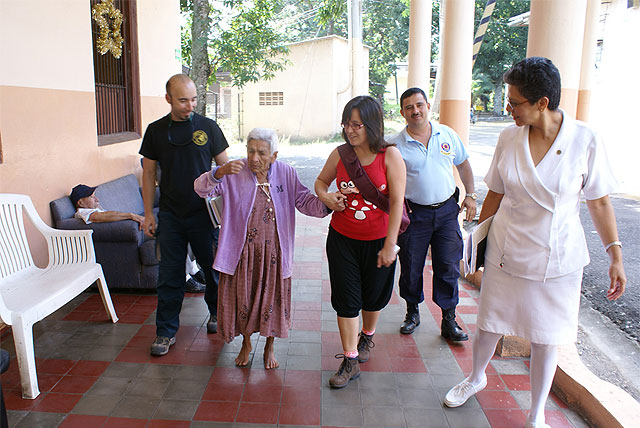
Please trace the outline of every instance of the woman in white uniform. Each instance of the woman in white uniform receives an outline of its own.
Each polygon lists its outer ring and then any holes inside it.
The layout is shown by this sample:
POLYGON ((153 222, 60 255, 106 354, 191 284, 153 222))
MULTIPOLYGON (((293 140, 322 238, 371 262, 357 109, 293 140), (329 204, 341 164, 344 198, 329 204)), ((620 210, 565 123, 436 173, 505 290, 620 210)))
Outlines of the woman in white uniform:
POLYGON ((525 428, 545 428, 544 406, 551 387, 557 364, 557 345, 575 342, 577 335, 578 313, 583 267, 589 263, 588 249, 579 217, 580 194, 584 194, 591 217, 610 259, 608 299, 617 300, 624 292, 626 281, 614 212, 608 196, 616 185, 602 145, 597 135, 583 123, 575 121, 559 108, 561 88, 559 72, 549 59, 534 56, 518 63, 505 73, 504 80, 508 85, 508 109, 516 123, 500 134, 492 163, 485 179, 489 189, 478 221, 484 220, 495 214, 489 231, 476 332, 473 348, 473 366, 471 374, 447 393, 444 401, 448 407, 458 407, 487 385, 485 370, 502 335, 516 335, 531 341, 531 409, 525 428))

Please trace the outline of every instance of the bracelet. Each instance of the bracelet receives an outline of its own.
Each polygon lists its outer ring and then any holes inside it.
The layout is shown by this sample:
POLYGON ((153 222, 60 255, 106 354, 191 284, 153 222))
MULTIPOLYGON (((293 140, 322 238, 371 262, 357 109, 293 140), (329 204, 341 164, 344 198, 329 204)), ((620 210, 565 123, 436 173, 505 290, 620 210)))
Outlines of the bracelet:
POLYGON ((612 246, 618 246, 622 248, 622 244, 621 241, 613 241, 606 245, 604 249, 606 253, 612 246))

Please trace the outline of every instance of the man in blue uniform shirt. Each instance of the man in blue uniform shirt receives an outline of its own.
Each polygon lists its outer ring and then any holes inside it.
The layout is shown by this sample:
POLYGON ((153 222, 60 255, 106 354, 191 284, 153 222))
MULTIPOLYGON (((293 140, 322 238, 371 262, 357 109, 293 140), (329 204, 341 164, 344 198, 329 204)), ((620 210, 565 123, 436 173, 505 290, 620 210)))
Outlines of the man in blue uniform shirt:
POLYGON ((433 276, 433 301, 442 309, 441 335, 453 341, 468 341, 468 336, 455 321, 455 309, 458 303, 458 285, 459 269, 463 246, 458 219, 459 212, 466 208, 466 220, 472 220, 476 212, 476 197, 472 170, 468 160, 468 154, 459 136, 447 126, 433 123, 428 120, 430 105, 423 90, 411 87, 402 94, 400 111, 407 124, 406 128, 390 140, 401 152, 407 168, 406 198, 411 209, 409 228, 399 237, 401 272, 399 284, 400 294, 407 304, 407 313, 400 330, 404 334, 411 334, 420 323, 418 304, 424 300, 423 287, 423 272, 429 245, 431 249, 433 276), (460 207, 458 203, 458 189, 455 184, 453 166, 457 169, 467 192, 460 207))
POLYGON ((220 166, 228 161, 226 153, 227 142, 216 122, 193 112, 196 105, 196 89, 192 80, 184 74, 171 76, 166 86, 166 100, 171 106, 170 113, 149 125, 145 133, 140 151, 143 157, 143 196, 145 212, 145 233, 150 236, 157 234, 157 240, 160 250, 160 260, 157 290, 158 298, 156 321, 156 337, 151 347, 150 354, 158 356, 165 355, 174 343, 179 324, 179 316, 185 291, 185 262, 189 243, 197 262, 201 266, 206 282, 205 298, 210 314, 206 330, 211 333, 217 332, 217 274, 213 272, 214 246, 217 241, 217 233, 210 221, 204 200, 194 192, 193 181, 211 168, 213 159, 220 166), (157 165, 161 167, 159 212, 157 222, 153 212, 157 165))

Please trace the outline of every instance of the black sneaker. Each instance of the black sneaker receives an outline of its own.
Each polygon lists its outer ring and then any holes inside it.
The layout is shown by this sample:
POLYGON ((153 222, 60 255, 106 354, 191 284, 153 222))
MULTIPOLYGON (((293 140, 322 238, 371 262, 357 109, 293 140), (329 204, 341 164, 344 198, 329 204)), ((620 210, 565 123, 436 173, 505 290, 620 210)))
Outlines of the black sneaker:
POLYGON ((217 332, 218 325, 217 324, 217 315, 215 314, 210 314, 210 317, 207 323, 207 332, 212 334, 217 332))
POLYGON ((199 271, 192 275, 191 276, 197 281, 203 284, 206 284, 206 280, 204 274, 202 270, 199 270, 199 271))
POLYGON ((176 340, 175 337, 170 337, 172 338, 161 336, 157 336, 151 346, 150 351, 151 355, 162 356, 168 353, 170 346, 174 344, 176 340))
POLYGON ((201 293, 205 292, 206 288, 206 285, 195 280, 194 277, 190 277, 186 282, 186 284, 185 291, 191 293, 201 293))

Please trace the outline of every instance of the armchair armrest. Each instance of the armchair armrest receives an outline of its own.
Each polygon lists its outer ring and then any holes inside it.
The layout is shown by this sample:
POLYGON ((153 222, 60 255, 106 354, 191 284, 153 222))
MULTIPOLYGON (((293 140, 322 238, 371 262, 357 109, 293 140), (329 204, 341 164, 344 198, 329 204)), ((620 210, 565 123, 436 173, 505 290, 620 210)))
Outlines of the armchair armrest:
POLYGON ((57 225, 59 229, 74 230, 93 230, 93 238, 95 242, 136 242, 140 245, 142 238, 142 232, 139 230, 138 223, 132 220, 126 220, 104 223, 96 223, 86 224, 81 220, 73 217, 69 219, 61 220, 57 225))

